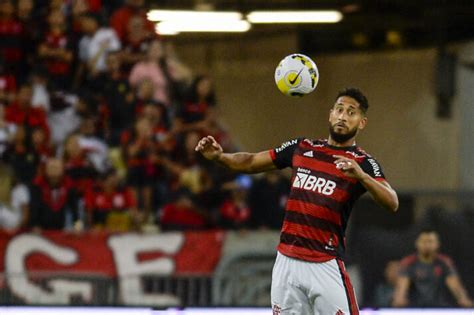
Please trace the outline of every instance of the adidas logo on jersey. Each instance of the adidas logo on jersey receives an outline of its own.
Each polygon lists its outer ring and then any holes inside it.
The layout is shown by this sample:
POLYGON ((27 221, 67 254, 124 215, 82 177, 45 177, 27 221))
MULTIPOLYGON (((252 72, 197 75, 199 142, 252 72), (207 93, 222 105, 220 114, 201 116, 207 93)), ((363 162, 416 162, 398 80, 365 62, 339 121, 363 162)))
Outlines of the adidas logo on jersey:
POLYGON ((313 157, 313 151, 308 151, 304 153, 303 156, 309 157, 313 157))
POLYGON ((336 183, 334 181, 328 180, 324 178, 311 175, 299 172, 297 172, 293 182, 292 187, 317 192, 321 194, 328 195, 328 196, 333 194, 336 187, 336 183))

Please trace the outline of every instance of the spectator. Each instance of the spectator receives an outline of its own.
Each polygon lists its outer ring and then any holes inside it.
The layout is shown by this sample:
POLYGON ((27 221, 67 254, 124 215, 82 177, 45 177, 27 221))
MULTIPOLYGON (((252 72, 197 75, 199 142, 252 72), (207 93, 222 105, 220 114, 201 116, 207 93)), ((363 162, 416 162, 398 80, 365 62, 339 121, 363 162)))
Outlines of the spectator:
POLYGON ((9 68, 7 70, 14 74, 17 80, 22 81, 27 73, 26 63, 24 59, 25 51, 25 33, 22 24, 15 17, 15 8, 12 0, 0 0, 0 39, 0 55, 9 68))
POLYGON ((17 16, 19 20, 23 23, 23 25, 30 23, 32 20, 33 11, 34 7, 34 0, 18 0, 17 7, 17 16))
POLYGON ((135 87, 139 85, 144 80, 149 80, 153 83, 154 97, 153 96, 154 101, 164 104, 166 106, 170 106, 170 83, 168 78, 172 78, 172 69, 169 68, 165 57, 164 50, 162 42, 158 40, 154 40, 149 47, 146 58, 144 61, 139 62, 132 68, 129 79, 131 85, 135 87))
POLYGON ((71 65, 73 57, 72 46, 72 42, 66 32, 66 22, 64 13, 61 10, 57 9, 50 12, 48 16, 48 20, 49 28, 43 39, 42 43, 39 46, 38 55, 45 65, 49 76, 55 88, 62 90, 70 87, 70 80, 71 65))
POLYGON ((247 227, 247 224, 251 216, 251 211, 247 201, 247 193, 252 184, 252 181, 250 177, 245 175, 241 175, 232 182, 225 184, 224 189, 230 190, 230 195, 222 204, 219 209, 220 219, 219 225, 220 227, 233 229, 247 227))
POLYGON ((51 95, 51 109, 48 115, 48 124, 51 128, 51 141, 56 147, 61 148, 68 135, 77 130, 81 123, 84 116, 88 115, 89 111, 88 106, 85 100, 77 95, 60 92, 57 92, 51 95))
POLYGON ((79 135, 73 134, 66 139, 64 154, 64 167, 65 173, 71 180, 74 186, 81 195, 85 193, 93 184, 97 176, 97 172, 92 163, 88 160, 84 150, 81 147, 79 143, 79 135))
POLYGON ((400 263, 401 267, 396 286, 393 302, 393 307, 446 307, 451 306, 448 291, 452 294, 459 306, 464 307, 472 307, 473 304, 463 286, 452 261, 449 257, 438 253, 440 245, 438 234, 433 230, 424 230, 419 235, 415 243, 416 247, 417 253, 406 257, 400 263))
POLYGON ((214 122, 216 118, 214 109, 215 107, 215 95, 212 84, 211 78, 207 76, 198 76, 194 81, 190 89, 190 94, 187 99, 178 110, 175 123, 177 131, 184 132, 190 130, 201 130, 205 133, 208 133, 212 123, 214 122))
POLYGON ((5 121, 4 117, 5 107, 2 105, 0 105, 0 159, 4 159, 4 154, 11 144, 13 140, 14 136, 16 132, 16 125, 12 123, 5 121))
POLYGON ((141 115, 149 120, 152 126, 153 132, 155 138, 160 144, 160 148, 164 149, 166 145, 169 151, 173 145, 169 128, 168 117, 167 112, 167 108, 160 104, 152 102, 144 104, 137 109, 140 115, 141 115))
POLYGON ((138 83, 135 89, 136 91, 134 108, 135 112, 135 117, 142 112, 144 106, 148 104, 152 104, 163 105, 154 100, 154 86, 152 81, 148 79, 145 79, 138 83))
POLYGON ((43 109, 38 107, 32 107, 31 100, 32 102, 32 87, 28 84, 23 84, 20 88, 17 94, 16 100, 7 107, 5 113, 5 119, 9 122, 14 123, 17 125, 24 125, 27 129, 27 131, 31 131, 32 128, 37 127, 42 128, 46 133, 49 138, 49 128, 46 119, 46 115, 43 109))
POLYGON ((187 189, 196 196, 211 188, 210 187, 211 183, 208 179, 209 173, 204 167, 203 161, 194 149, 196 141, 198 141, 200 137, 199 133, 193 131, 185 134, 182 138, 171 158, 163 158, 162 161, 166 169, 174 176, 176 185, 187 189))
POLYGON ((132 66, 136 63, 144 59, 147 51, 152 41, 157 38, 155 33, 152 29, 151 31, 146 28, 147 23, 143 20, 141 16, 133 16, 128 20, 127 30, 129 35, 127 40, 124 44, 123 49, 120 55, 123 61, 125 68, 127 72, 131 70, 132 66))
POLYGON ((36 107, 41 108, 47 113, 49 113, 51 108, 51 99, 49 79, 46 69, 41 68, 43 67, 38 67, 31 72, 30 79, 32 90, 32 94, 31 103, 32 107, 36 107))
POLYGON ((31 211, 30 226, 36 229, 61 229, 73 227, 71 225, 77 226, 79 219, 77 208, 78 203, 77 194, 70 180, 64 176, 64 169, 63 162, 58 159, 50 159, 46 162, 45 175, 35 179, 31 190, 31 200, 30 207, 31 211))
POLYGON ((29 215, 29 210, 30 194, 28 188, 25 184, 16 184, 11 191, 10 196, 10 201, 9 205, 0 204, 0 229, 10 230, 14 230, 26 225, 28 221, 29 215))
POLYGON ((17 82, 15 77, 12 73, 7 70, 6 62, 5 62, 3 57, 0 54, 0 105, 6 105, 11 103, 15 99, 17 90, 17 82))
POLYGON ((193 230, 205 228, 207 224, 207 218, 197 207, 193 199, 193 194, 188 190, 184 188, 176 191, 174 201, 168 203, 164 205, 161 211, 160 221, 160 225, 163 230, 193 230))
POLYGON ((85 205, 91 225, 100 228, 104 227, 110 231, 126 231, 130 229, 134 221, 139 221, 141 220, 136 207, 137 205, 133 191, 128 187, 121 184, 119 179, 115 170, 111 169, 102 175, 102 179, 96 186, 90 186, 85 195, 85 205))
POLYGON ((101 138, 97 137, 96 124, 96 120, 92 117, 87 117, 82 120, 78 133, 79 137, 79 144, 81 148, 87 155, 87 159, 91 161, 93 165, 97 172, 101 173, 108 169, 110 165, 108 154, 108 147, 106 143, 101 138))
POLYGON ((132 131, 125 131, 122 135, 121 144, 122 142, 122 153, 127 164, 128 168, 127 180, 129 185, 133 188, 141 206, 145 209, 146 217, 151 213, 153 197, 152 193, 155 182, 157 179, 157 146, 156 141, 153 136, 153 130, 150 121, 144 117, 139 117, 136 122, 132 131))
POLYGON ((125 4, 114 12, 113 13, 110 20, 110 24, 117 34, 122 42, 129 43, 134 40, 133 36, 130 31, 129 23, 131 18, 135 17, 139 18, 142 22, 144 32, 155 32, 155 28, 153 23, 147 19, 146 12, 144 6, 144 0, 126 0, 125 4))
POLYGON ((119 50, 121 47, 120 41, 113 29, 101 26, 100 22, 100 18, 96 15, 88 13, 83 15, 81 18, 81 27, 84 34, 79 43, 79 57, 83 64, 83 69, 88 69, 89 72, 92 78, 97 76, 99 74, 106 71, 106 58, 108 53, 119 50))
POLYGON ((27 184, 30 183, 37 174, 37 170, 40 163, 40 158, 31 146, 31 139, 27 132, 25 127, 20 125, 16 129, 12 142, 5 152, 5 159, 12 168, 15 176, 19 182, 27 184))
POLYGON ((107 109, 106 121, 107 135, 108 142, 112 146, 118 146, 120 142, 120 135, 123 130, 132 127, 135 116, 135 99, 132 88, 129 85, 127 76, 122 72, 120 54, 116 52, 111 52, 107 58, 107 71, 101 79, 100 81, 103 82, 103 93, 107 109))
POLYGON ((249 203, 252 215, 251 224, 254 227, 261 228, 280 229, 283 219, 285 211, 285 206, 288 198, 290 181, 278 172, 269 172, 264 174, 262 178, 256 180, 250 189, 249 194, 249 203))
POLYGON ((45 163, 47 159, 53 156, 54 152, 49 140, 43 128, 32 128, 31 135, 31 144, 33 151, 39 158, 40 165, 45 163))
POLYGON ((384 275, 384 282, 377 285, 374 296, 374 306, 382 308, 386 308, 391 306, 393 302, 393 296, 395 288, 400 267, 400 262, 395 260, 388 262, 385 268, 384 275))

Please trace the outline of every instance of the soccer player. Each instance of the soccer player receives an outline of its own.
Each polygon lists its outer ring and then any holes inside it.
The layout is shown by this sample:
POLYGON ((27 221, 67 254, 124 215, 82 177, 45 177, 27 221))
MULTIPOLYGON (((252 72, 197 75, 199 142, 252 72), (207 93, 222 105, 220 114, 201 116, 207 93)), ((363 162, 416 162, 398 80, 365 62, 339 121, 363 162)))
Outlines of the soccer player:
POLYGON ((459 306, 464 307, 473 307, 473 303, 468 296, 462 285, 453 263, 449 257, 438 253, 440 245, 438 234, 433 230, 428 229, 422 231, 419 235, 415 243, 417 253, 406 257, 401 261, 401 267, 394 295, 393 306, 398 307, 403 307, 407 306, 416 307, 446 307, 451 306, 449 302, 448 291, 450 291, 459 306))
POLYGON ((195 148, 205 157, 238 172, 255 173, 288 167, 292 168, 291 190, 286 206, 286 211, 276 261, 273 269, 271 295, 273 314, 352 314, 359 314, 354 292, 342 260, 345 247, 345 230, 353 203, 366 191, 384 208, 394 211, 398 209, 398 196, 385 179, 382 169, 376 160, 355 144, 356 135, 367 125, 367 110, 369 106, 366 98, 359 89, 349 88, 339 93, 329 115, 329 138, 321 140, 311 140, 307 138, 299 138, 283 143, 280 147, 257 153, 224 153, 221 147, 212 136, 203 137, 195 148))

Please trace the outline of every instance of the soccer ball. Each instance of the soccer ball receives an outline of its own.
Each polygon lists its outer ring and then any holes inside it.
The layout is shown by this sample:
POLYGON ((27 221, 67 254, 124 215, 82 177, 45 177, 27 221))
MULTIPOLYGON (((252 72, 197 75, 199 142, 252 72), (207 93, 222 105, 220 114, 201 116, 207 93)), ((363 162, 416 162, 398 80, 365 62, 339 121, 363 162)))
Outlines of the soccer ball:
POLYGON ((317 86, 319 78, 319 73, 315 62, 305 55, 297 53, 286 56, 278 65, 275 71, 275 81, 278 88, 283 94, 290 96, 303 96, 313 91, 317 86))

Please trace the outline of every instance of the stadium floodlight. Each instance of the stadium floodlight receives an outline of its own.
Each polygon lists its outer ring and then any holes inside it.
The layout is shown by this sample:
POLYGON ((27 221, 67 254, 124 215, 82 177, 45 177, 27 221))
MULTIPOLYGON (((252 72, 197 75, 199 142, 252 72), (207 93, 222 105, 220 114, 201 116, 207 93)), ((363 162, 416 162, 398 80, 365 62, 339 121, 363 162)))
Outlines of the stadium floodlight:
POLYGON ((343 16, 341 12, 334 10, 319 10, 317 11, 256 11, 250 12, 247 16, 247 20, 252 23, 256 24, 263 23, 271 24, 286 23, 336 23, 342 20, 343 16))
POLYGON ((237 21, 242 20, 243 16, 241 12, 221 11, 203 11, 181 10, 150 10, 147 14, 147 19, 154 22, 165 21, 171 21, 175 22, 188 21, 209 21, 222 22, 237 21))
POLYGON ((250 23, 244 20, 226 21, 213 21, 215 20, 208 21, 202 20, 198 21, 194 20, 181 20, 179 21, 164 21, 156 24, 156 29, 157 33, 163 35, 175 35, 179 33, 186 32, 244 32, 248 31, 251 27, 250 23))

